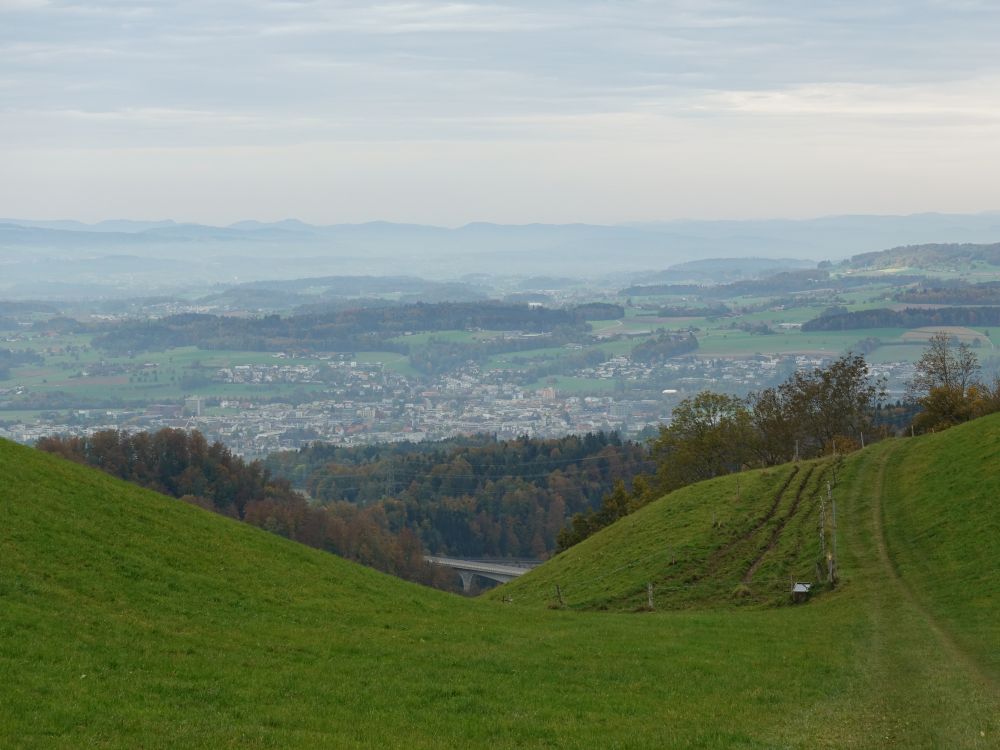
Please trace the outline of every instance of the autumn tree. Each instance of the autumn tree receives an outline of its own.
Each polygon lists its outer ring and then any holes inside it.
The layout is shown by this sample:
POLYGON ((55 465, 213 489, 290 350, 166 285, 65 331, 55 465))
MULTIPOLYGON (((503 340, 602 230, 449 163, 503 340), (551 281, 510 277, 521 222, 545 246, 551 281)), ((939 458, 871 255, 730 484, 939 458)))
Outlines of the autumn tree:
POLYGON ((657 464, 655 483, 656 489, 661 492, 668 492, 681 486, 738 470, 749 459, 753 433, 749 412, 743 399, 729 395, 704 391, 691 398, 682 400, 673 411, 670 425, 661 428, 660 434, 652 446, 652 455, 657 464))
POLYGON ((957 395, 963 398, 967 395, 969 387, 978 383, 979 364, 978 359, 968 344, 955 339, 947 333, 939 332, 931 337, 926 348, 916 366, 916 374, 908 385, 908 394, 912 399, 917 401, 930 395, 931 391, 937 387, 955 391, 957 395))
POLYGON ((947 333, 941 332, 932 336, 916 367, 915 375, 908 385, 908 397, 922 408, 912 423, 915 430, 922 432, 946 428, 969 420, 988 410, 984 405, 992 401, 990 389, 979 382, 980 365, 977 357, 968 344, 956 340, 947 333))

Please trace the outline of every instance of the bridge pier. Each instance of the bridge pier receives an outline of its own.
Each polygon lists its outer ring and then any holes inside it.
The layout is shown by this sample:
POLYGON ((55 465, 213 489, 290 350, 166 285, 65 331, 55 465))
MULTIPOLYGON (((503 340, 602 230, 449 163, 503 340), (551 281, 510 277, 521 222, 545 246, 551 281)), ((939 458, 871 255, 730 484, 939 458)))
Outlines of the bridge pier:
POLYGON ((473 578, 476 575, 473 571, 459 570, 459 574, 462 583, 463 591, 467 593, 471 590, 473 578))

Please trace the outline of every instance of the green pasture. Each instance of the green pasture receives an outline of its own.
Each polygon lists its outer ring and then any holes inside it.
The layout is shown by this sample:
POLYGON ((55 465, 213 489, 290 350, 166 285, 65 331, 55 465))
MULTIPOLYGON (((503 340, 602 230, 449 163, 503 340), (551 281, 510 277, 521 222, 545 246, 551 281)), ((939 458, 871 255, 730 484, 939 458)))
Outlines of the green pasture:
POLYGON ((799 577, 814 527, 804 504, 782 494, 772 517, 763 519, 782 486, 811 495, 833 468, 827 460, 744 475, 738 494, 732 476, 668 496, 636 516, 580 545, 579 568, 555 560, 482 600, 470 600, 408 584, 27 448, 0 442, 0 554, 0 745, 23 748, 407 747, 574 748, 992 748, 1000 738, 1000 718, 996 509, 1000 420, 992 417, 936 436, 883 443, 850 457, 838 473, 840 586, 796 607, 761 600, 745 606, 729 592, 705 598, 660 591, 657 611, 579 611, 577 595, 629 604, 648 579, 687 554, 708 556, 706 572, 740 569, 763 552, 762 580, 780 576, 784 560, 799 577), (529 584, 553 573, 565 584, 565 609, 547 595, 528 596, 529 584))
MULTIPOLYGON (((558 347, 547 347, 500 354, 491 356, 485 364, 485 369, 517 369, 526 365, 514 361, 522 358, 530 364, 536 364, 572 356, 579 354, 582 349, 571 349, 562 346, 558 347)), ((635 339, 620 339, 588 345, 584 349, 600 349, 612 356, 628 354, 641 338, 635 339)))
POLYGON ((700 332, 698 336, 700 345, 697 353, 701 356, 749 356, 755 354, 780 354, 811 353, 835 356, 846 351, 863 338, 874 337, 887 341, 898 341, 906 329, 893 329, 889 328, 843 331, 824 331, 804 332, 799 329, 793 329, 770 335, 757 335, 736 329, 730 330, 716 328, 700 332))
POLYGON ((500 332, 485 331, 475 332, 464 330, 441 330, 415 333, 407 335, 401 335, 388 340, 393 343, 403 343, 413 346, 419 346, 425 344, 432 339, 450 342, 471 342, 499 335, 500 332))

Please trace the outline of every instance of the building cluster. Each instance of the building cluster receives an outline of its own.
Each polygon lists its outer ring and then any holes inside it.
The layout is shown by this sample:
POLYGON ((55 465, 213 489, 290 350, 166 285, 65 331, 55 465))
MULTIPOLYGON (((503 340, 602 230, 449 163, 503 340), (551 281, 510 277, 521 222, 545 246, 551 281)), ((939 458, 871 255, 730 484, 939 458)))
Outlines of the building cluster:
MULTIPOLYGON (((705 389, 741 394, 779 382, 796 369, 810 369, 824 364, 823 358, 807 356, 755 357, 745 359, 684 357, 653 365, 637 363, 621 355, 594 367, 582 368, 572 375, 594 381, 614 381, 599 395, 575 394, 561 389, 557 379, 524 387, 510 371, 484 369, 471 363, 458 370, 430 380, 420 380, 389 371, 382 364, 333 359, 320 365, 241 365, 219 369, 216 376, 226 383, 261 385, 259 397, 190 397, 179 403, 151 404, 134 408, 50 412, 34 423, 0 421, 0 436, 29 444, 48 434, 87 434, 101 429, 155 430, 167 427, 201 430, 210 441, 219 440, 236 452, 252 458, 318 441, 344 445, 444 438, 482 432, 503 437, 526 435, 545 437, 610 429, 636 436, 668 421, 673 406, 681 399, 705 389), (323 384, 313 390, 313 400, 298 403, 282 402, 266 386, 277 383, 323 384)), ((873 374, 887 379, 890 399, 899 398, 913 368, 908 362, 872 365, 873 374)))
POLYGON ((265 365, 249 364, 220 368, 216 371, 213 379, 217 382, 233 384, 303 383, 317 383, 320 369, 317 365, 265 365))

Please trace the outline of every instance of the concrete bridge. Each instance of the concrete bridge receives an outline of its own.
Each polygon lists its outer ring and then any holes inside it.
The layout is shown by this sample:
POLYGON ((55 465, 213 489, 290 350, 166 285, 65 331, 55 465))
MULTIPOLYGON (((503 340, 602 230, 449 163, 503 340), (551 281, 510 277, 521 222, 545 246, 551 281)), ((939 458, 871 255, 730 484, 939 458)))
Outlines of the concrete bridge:
POLYGON ((470 591, 473 577, 477 575, 497 582, 504 583, 522 575, 542 563, 539 561, 510 561, 470 560, 431 556, 425 556, 425 560, 430 563, 450 568, 458 572, 461 578, 463 590, 470 591))

